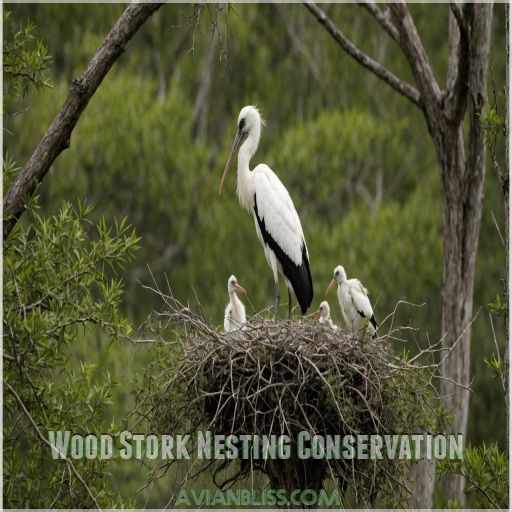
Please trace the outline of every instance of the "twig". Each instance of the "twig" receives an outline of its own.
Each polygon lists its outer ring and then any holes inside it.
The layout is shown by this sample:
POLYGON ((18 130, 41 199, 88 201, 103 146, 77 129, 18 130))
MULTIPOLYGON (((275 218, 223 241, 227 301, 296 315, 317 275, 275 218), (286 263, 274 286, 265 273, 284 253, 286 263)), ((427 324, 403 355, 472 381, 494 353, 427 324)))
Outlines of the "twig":
MULTIPOLYGON (((4 384, 17 401, 26 417, 28 419, 40 440, 45 444, 52 448, 51 444, 44 436, 41 432, 35 421, 29 412, 24 403, 18 394, 10 384, 4 380, 4 384)), ((68 466, 68 467, 74 474, 83 486, 89 496, 98 510, 102 510, 101 509, 95 497, 86 483, 75 467, 72 461, 68 459, 65 455, 61 453, 64 461, 68 466)))
MULTIPOLYGON (((409 401, 414 394, 414 429, 437 418, 436 402, 439 398, 433 380, 439 380, 439 365, 434 359, 439 352, 446 358, 454 349, 441 347, 442 339, 404 361, 389 347, 391 339, 401 339, 402 327, 393 328, 393 317, 400 302, 386 319, 391 325, 388 334, 372 339, 364 333, 356 335, 342 331, 334 332, 307 318, 296 321, 275 322, 256 315, 240 330, 230 333, 222 333, 213 328, 201 312, 197 313, 177 300, 167 283, 168 290, 161 290, 152 276, 154 283, 145 287, 159 295, 164 305, 141 326, 140 338, 174 346, 168 360, 157 360, 147 373, 151 378, 136 400, 135 416, 138 429, 144 420, 151 431, 210 431, 227 435, 251 432, 258 435, 278 432, 287 434, 293 439, 299 431, 305 430, 313 433, 360 432, 393 432, 399 422, 402 430, 407 424, 396 417, 397 401, 409 401), (158 331, 171 334, 154 336, 158 331)), ((373 495, 384 480, 404 493, 406 475, 399 462, 386 461, 386 471, 373 461, 367 467, 360 461, 325 461, 322 471, 358 489, 357 502, 371 504, 373 495)), ((194 460, 180 485, 210 469, 219 488, 225 489, 244 478, 248 471, 261 471, 272 477, 272 467, 284 471, 283 461, 271 462, 251 457, 246 466, 228 466, 236 471, 221 480, 219 471, 227 469, 228 463, 194 460)), ((153 468, 147 486, 166 473, 175 460, 153 468)), ((175 493, 169 498, 169 505, 175 499, 175 493)))
POLYGON ((422 110, 424 107, 418 90, 408 83, 399 78, 379 63, 360 50, 341 32, 323 10, 319 8, 316 4, 309 2, 303 3, 339 45, 355 60, 360 64, 365 67, 396 90, 399 93, 408 99, 422 110))

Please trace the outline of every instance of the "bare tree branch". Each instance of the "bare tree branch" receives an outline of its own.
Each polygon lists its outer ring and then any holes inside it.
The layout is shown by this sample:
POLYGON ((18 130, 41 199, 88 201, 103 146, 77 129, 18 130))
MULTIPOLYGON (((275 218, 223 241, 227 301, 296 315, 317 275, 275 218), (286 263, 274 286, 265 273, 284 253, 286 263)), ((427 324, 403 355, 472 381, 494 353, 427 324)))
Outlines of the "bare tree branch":
POLYGON ((411 70, 415 78, 422 101, 428 114, 428 119, 430 123, 434 122, 440 114, 440 106, 441 92, 435 78, 427 55, 407 5, 402 1, 395 3, 390 3, 390 8, 395 18, 395 22, 399 35, 399 43, 410 65, 411 70))
POLYGON ((289 18, 288 12, 281 3, 275 3, 275 7, 282 19, 286 29, 287 34, 294 48, 305 60, 308 66, 309 71, 316 81, 320 75, 320 70, 316 61, 309 51, 307 45, 303 44, 299 37, 297 30, 289 18))
MULTIPOLYGON (((21 408, 26 417, 35 431, 40 440, 51 448, 51 444, 41 432, 33 417, 31 415, 20 396, 9 383, 4 381, 4 384, 16 400, 21 408)), ((72 461, 66 457, 62 460, 67 464, 69 469, 72 471, 83 486, 97 509, 101 510, 94 495, 82 477, 77 470, 72 461)))
POLYGON ((398 32, 396 28, 391 21, 387 13, 383 12, 373 1, 366 1, 362 2, 359 2, 359 4, 367 9, 379 23, 382 27, 395 41, 395 42, 399 43, 399 36, 398 32))
POLYGON ((463 8, 458 2, 452 1, 454 2, 450 2, 450 7, 453 14, 458 24, 460 31, 466 35, 467 35, 467 29, 468 25, 463 12, 463 8))
POLYGON ((45 176, 53 163, 60 154, 69 147, 71 134, 81 115, 104 78, 115 62, 123 52, 125 46, 143 24, 163 4, 151 3, 134 3, 129 5, 112 28, 83 74, 78 80, 74 79, 67 98, 51 125, 30 158, 9 189, 4 200, 4 212, 3 235, 4 241, 25 209, 25 201, 34 191, 37 185, 45 176))
POLYGON ((334 39, 352 58, 372 72, 378 77, 387 83, 403 96, 407 98, 422 110, 424 109, 423 103, 421 99, 419 91, 406 82, 403 81, 376 61, 360 50, 342 33, 339 30, 332 21, 315 3, 305 2, 305 5, 316 18, 320 24, 324 26, 327 31, 334 39))
POLYGON ((449 14, 449 59, 447 75, 447 86, 445 104, 445 108, 446 116, 453 122, 457 122, 461 120, 464 115, 467 99, 469 66, 468 61, 469 42, 467 28, 460 27, 468 27, 464 16, 468 14, 471 6, 465 6, 464 10, 457 4, 451 3, 452 8, 449 14), (458 17, 462 17, 460 22, 458 17))
MULTIPOLYGON (((472 211, 477 208, 476 203, 483 194, 483 185, 485 174, 481 169, 485 169, 486 153, 485 131, 480 120, 487 106, 487 77, 488 55, 490 46, 492 19, 492 4, 473 5, 472 19, 472 26, 469 51, 473 57, 470 62, 468 71, 469 93, 469 131, 468 138, 469 142, 465 173, 467 178, 471 183, 480 182, 480 187, 467 187, 467 193, 469 198, 467 202, 467 210, 472 211)), ((472 253, 469 246, 466 251, 476 259, 476 251, 472 253)), ((472 235, 478 239, 478 231, 472 235)), ((464 243, 469 244, 470 240, 466 238, 464 243)), ((478 213, 475 218, 481 217, 481 212, 478 213)))

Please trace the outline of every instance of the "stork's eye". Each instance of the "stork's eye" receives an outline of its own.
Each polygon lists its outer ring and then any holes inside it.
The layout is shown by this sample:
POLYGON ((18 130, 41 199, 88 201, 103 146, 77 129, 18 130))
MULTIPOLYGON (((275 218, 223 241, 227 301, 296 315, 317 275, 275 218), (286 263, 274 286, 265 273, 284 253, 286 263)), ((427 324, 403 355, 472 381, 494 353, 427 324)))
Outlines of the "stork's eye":
POLYGON ((335 274, 337 277, 339 275, 339 271, 336 271, 335 274))
POLYGON ((244 129, 245 125, 245 118, 242 118, 239 123, 239 129, 240 131, 244 129))

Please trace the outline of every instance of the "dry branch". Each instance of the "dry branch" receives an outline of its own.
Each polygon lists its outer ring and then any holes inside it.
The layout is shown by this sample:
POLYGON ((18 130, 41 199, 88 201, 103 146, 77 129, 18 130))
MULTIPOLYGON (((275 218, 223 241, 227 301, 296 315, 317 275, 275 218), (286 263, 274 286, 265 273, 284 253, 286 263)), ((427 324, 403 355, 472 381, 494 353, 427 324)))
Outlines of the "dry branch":
POLYGON ((392 73, 381 64, 370 57, 358 48, 341 32, 323 10, 319 8, 316 4, 309 2, 305 2, 305 5, 333 38, 351 57, 378 77, 387 83, 402 95, 406 97, 423 111, 423 104, 418 90, 392 73))
POLYGON ((106 75, 123 51, 125 46, 143 24, 163 4, 155 3, 134 3, 126 8, 122 15, 112 28, 83 74, 79 79, 74 79, 67 97, 62 107, 27 163, 12 184, 4 199, 4 211, 3 234, 4 241, 24 211, 26 201, 33 193, 37 186, 41 182, 60 153, 69 147, 71 134, 81 115, 106 75))
POLYGON ((407 5, 402 1, 395 3, 390 3, 390 8, 394 18, 399 37, 399 44, 403 52, 409 63, 411 70, 416 81, 421 99, 427 114, 427 120, 431 120, 439 115, 439 105, 441 96, 441 92, 437 83, 427 54, 420 38, 415 24, 407 5))
POLYGON ((398 32, 396 28, 393 24, 390 19, 389 12, 383 12, 378 5, 376 5, 374 1, 370 0, 371 1, 365 1, 359 2, 362 6, 366 8, 379 23, 382 27, 395 41, 395 42, 399 43, 399 37, 398 32))
MULTIPOLYGON (((158 352, 143 381, 137 400, 135 429, 145 420, 148 431, 163 433, 169 432, 194 433, 204 431, 226 435, 289 435, 293 441, 301 431, 324 435, 409 433, 432 431, 438 420, 435 411, 437 397, 434 379, 440 368, 433 358, 441 351, 440 342, 411 357, 398 356, 391 348, 391 341, 398 338, 399 328, 375 339, 332 331, 306 318, 292 322, 274 322, 256 316, 241 330, 231 333, 218 332, 207 320, 179 302, 172 296, 158 292, 164 300, 164 310, 154 312, 142 328, 140 336, 160 343, 156 348, 158 352)), ((224 489, 254 471, 259 471, 268 477, 272 487, 290 490, 296 488, 321 489, 327 478, 336 481, 342 494, 350 488, 357 491, 359 503, 371 507, 379 493, 390 493, 406 504, 410 499, 410 463, 396 460, 303 460, 293 456, 289 459, 265 460, 251 457, 247 460, 208 461, 194 460, 190 473, 210 472, 216 485, 224 489)), ((151 479, 158 479, 176 461, 164 461, 153 468, 151 479)))
MULTIPOLYGON (((23 413, 30 423, 41 443, 45 444, 52 448, 51 444, 43 434, 21 398, 15 390, 8 382, 4 382, 7 389, 13 396, 15 398, 23 413)), ((101 510, 95 496, 83 478, 77 470, 74 464, 69 458, 65 457, 64 461, 70 471, 74 474, 86 491, 92 502, 98 510, 101 510)))

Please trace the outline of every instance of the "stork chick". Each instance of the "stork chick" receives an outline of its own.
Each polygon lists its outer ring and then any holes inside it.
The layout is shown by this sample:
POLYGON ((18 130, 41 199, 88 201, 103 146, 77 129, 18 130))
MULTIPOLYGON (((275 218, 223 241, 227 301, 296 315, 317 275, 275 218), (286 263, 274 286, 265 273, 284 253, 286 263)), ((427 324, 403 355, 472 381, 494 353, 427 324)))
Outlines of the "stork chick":
POLYGON ((377 323, 371 304, 368 297, 368 291, 357 278, 348 279, 344 267, 340 265, 334 269, 333 278, 326 292, 326 294, 337 284, 337 293, 342 315, 346 324, 350 331, 354 334, 358 331, 365 320, 368 322, 368 329, 373 338, 376 335, 377 323))
POLYGON ((313 314, 313 319, 319 320, 320 324, 324 325, 328 327, 332 330, 336 332, 339 328, 335 325, 334 325, 330 316, 330 307, 327 301, 324 301, 320 303, 319 309, 313 314))
POLYGON ((245 308, 238 296, 237 293, 246 293, 246 290, 238 284, 237 278, 233 275, 231 275, 228 280, 228 292, 230 300, 225 309, 224 324, 224 328, 225 332, 231 332, 241 328, 246 322, 245 308))

